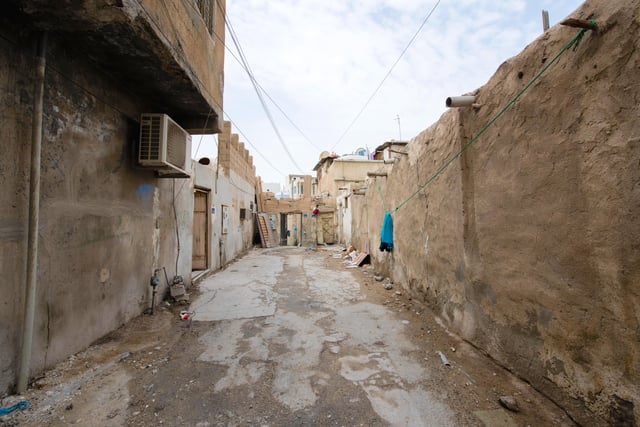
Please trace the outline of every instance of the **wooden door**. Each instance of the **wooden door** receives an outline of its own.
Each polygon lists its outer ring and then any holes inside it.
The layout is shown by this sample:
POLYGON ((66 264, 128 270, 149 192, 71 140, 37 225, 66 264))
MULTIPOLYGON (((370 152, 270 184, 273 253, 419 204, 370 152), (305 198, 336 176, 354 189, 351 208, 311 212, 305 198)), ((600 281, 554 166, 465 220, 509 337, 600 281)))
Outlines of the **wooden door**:
POLYGON ((334 215, 331 211, 327 213, 320 213, 317 218, 318 218, 318 243, 332 244, 335 242, 334 229, 334 215))
POLYGON ((203 191, 196 190, 194 194, 194 207, 193 222, 192 245, 192 270, 206 270, 208 267, 208 256, 209 240, 208 235, 209 231, 208 222, 208 193, 203 191))

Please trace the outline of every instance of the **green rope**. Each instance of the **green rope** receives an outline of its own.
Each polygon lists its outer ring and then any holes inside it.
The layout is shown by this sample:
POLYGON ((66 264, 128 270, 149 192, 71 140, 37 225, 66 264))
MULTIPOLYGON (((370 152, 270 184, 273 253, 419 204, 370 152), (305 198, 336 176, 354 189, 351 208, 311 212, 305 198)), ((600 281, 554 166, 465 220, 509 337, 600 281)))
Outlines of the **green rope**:
POLYGON ((377 188, 380 195, 382 201, 383 207, 385 210, 385 212, 388 212, 388 209, 386 204, 385 201, 384 197, 382 193, 380 184, 378 182, 378 184, 377 188))
MULTIPOLYGON (((416 196, 422 190, 446 170, 450 164, 458 158, 491 126, 526 92, 535 81, 539 78, 558 60, 561 55, 573 46, 579 43, 587 30, 583 28, 578 33, 539 73, 535 76, 532 79, 510 102, 482 128, 479 132, 442 166, 425 182, 405 200, 395 208, 394 213, 416 196)), ((590 20, 594 25, 596 21, 590 20)), ((377 190, 381 191, 379 186, 377 190)))

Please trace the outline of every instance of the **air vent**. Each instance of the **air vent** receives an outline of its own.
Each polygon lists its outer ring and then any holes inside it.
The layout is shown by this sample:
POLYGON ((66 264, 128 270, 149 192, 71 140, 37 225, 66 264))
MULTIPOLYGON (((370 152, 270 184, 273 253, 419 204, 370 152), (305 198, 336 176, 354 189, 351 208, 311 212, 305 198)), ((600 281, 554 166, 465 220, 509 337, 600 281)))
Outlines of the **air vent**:
POLYGON ((146 113, 141 115, 140 126, 140 136, 138 156, 139 165, 157 170, 159 175, 165 177, 190 177, 191 136, 166 114, 146 113))

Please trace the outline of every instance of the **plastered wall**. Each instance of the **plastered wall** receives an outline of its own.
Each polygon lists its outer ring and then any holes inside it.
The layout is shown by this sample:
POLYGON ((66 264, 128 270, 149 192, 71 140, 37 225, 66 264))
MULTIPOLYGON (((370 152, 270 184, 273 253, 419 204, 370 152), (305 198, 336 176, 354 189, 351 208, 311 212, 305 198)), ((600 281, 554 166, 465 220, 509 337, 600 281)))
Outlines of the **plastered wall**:
MULTIPOLYGON (((51 37, 49 41, 45 87, 41 177, 38 284, 31 370, 32 376, 82 349, 149 307, 151 297, 150 278, 155 268, 166 266, 169 275, 180 274, 189 282, 190 264, 189 254, 192 207, 192 187, 189 180, 158 179, 152 171, 136 167, 134 159, 138 128, 138 112, 148 110, 149 106, 97 69, 70 55, 51 37), (178 235, 183 246, 181 254, 177 249, 178 235)), ((6 32, 0 44, 0 100, 1 108, 0 147, 0 274, 4 279, 0 283, 0 395, 10 391, 14 385, 20 349, 24 310, 29 175, 34 75, 35 67, 31 39, 6 32)))
MULTIPOLYGON (((633 1, 587 1, 573 17, 580 18, 594 17, 600 30, 587 33, 576 50, 571 49, 484 134, 438 178, 393 214, 395 247, 391 253, 374 250, 375 269, 391 276, 396 282, 433 307, 447 326, 559 404, 581 425, 637 425, 640 419, 640 276, 640 162, 640 56, 638 46, 640 23, 637 6, 633 1)), ((390 176, 372 179, 362 211, 354 214, 352 229, 361 235, 366 222, 373 247, 377 249, 384 211, 376 186, 380 185, 390 211, 403 202, 511 100, 545 64, 574 37, 578 29, 556 26, 533 42, 521 54, 504 62, 488 83, 475 92, 479 107, 447 111, 437 122, 409 142, 409 154, 396 163, 390 176)))

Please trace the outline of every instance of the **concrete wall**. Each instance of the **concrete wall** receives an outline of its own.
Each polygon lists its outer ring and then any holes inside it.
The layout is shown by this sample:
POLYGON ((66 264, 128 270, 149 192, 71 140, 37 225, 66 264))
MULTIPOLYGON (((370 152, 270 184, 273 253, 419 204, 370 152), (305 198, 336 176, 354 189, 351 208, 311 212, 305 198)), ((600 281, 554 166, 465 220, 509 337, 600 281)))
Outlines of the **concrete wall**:
POLYGON ((594 17, 599 27, 598 33, 588 32, 575 51, 569 50, 485 134, 438 178, 393 214, 395 251, 381 253, 377 249, 384 211, 377 187, 379 183, 391 212, 488 122, 578 31, 574 28, 556 26, 532 43, 519 55, 504 62, 490 81, 476 92, 479 108, 449 110, 439 121, 409 142, 409 155, 398 160, 388 178, 378 177, 371 181, 362 213, 354 214, 353 233, 361 233, 367 222, 377 271, 390 274, 397 283, 432 306, 450 328, 556 401, 581 425, 637 425, 640 421, 640 258, 640 103, 640 28, 637 5, 631 0, 603 1, 587 1, 573 17, 594 17))
MULTIPOLYGON (((138 166, 135 158, 141 112, 175 111, 208 132, 216 127, 203 124, 208 111, 217 120, 208 103, 221 103, 221 89, 192 81, 207 75, 206 81, 216 81, 221 72, 212 56, 201 55, 200 30, 188 26, 193 8, 182 1, 174 13, 176 37, 183 32, 182 47, 173 49, 165 45, 171 41, 153 39, 152 25, 161 35, 172 27, 168 20, 137 17, 135 25, 123 18, 128 10, 161 7, 163 2, 124 3, 123 8, 108 8, 93 2, 78 2, 73 10, 32 2, 21 2, 32 15, 22 15, 12 1, 0 5, 0 106, 0 189, 0 277, 0 346, 0 396, 13 389, 20 355, 26 286, 28 196, 35 71, 34 43, 36 30, 54 20, 59 32, 49 33, 44 101, 39 255, 31 376, 85 347, 150 307, 151 294, 149 282, 155 268, 166 267, 169 276, 181 274, 189 285, 191 268, 191 233, 193 213, 193 185, 189 179, 159 179, 153 171, 138 166), (141 86, 125 78, 127 64, 147 42, 154 44, 153 50, 145 50, 146 66, 130 69, 131 76, 148 76, 141 86), (166 100, 160 108, 151 94, 164 94, 166 100), (200 55, 189 69, 196 43, 200 55), (85 54, 86 43, 93 44, 93 55, 85 54), (186 78, 181 70, 182 64, 191 71, 186 78), (184 89, 170 97, 174 88, 184 89), (174 80, 162 80, 170 74, 174 76, 174 80), (100 60, 111 57, 108 65, 100 60)), ((161 293, 166 289, 163 279, 161 293)))
MULTIPOLYGON (((176 226, 173 210, 173 180, 160 181, 152 171, 135 168, 132 155, 137 129, 134 112, 146 110, 144 103, 122 90, 108 78, 59 52, 49 55, 49 71, 46 78, 39 243, 38 289, 31 373, 36 373, 81 349, 143 311, 150 303, 149 279, 155 267, 166 265, 170 274, 175 274, 176 246, 176 226)), ((34 64, 29 47, 16 40, 17 45, 0 42, 1 63, 0 68, 2 101, 5 105, 0 133, 3 143, 0 150, 0 174, 3 188, 14 190, 0 193, 0 275, 11 279, 2 281, 0 320, 3 326, 0 338, 0 391, 6 391, 14 383, 22 326, 25 285, 29 161, 32 113, 34 64)), ((178 229, 189 224, 190 205, 182 203, 190 194, 188 180, 176 180, 178 229)), ((178 273, 188 277, 190 261, 183 257, 178 260, 178 273)), ((51 52, 58 48, 52 40, 51 52)), ((187 239, 184 228, 180 237, 187 239)))
POLYGON ((253 158, 240 140, 238 135, 231 132, 231 123, 225 120, 222 133, 218 136, 218 164, 214 187, 213 204, 215 211, 212 215, 213 234, 212 239, 212 251, 215 268, 223 267, 253 245, 254 222, 254 214, 257 209, 256 191, 259 181, 256 177, 253 158), (244 220, 240 219, 240 209, 245 209, 246 215, 244 220), (228 219, 223 218, 225 211, 228 215, 228 219))
POLYGON ((213 235, 212 240, 212 252, 214 260, 214 269, 223 267, 238 256, 252 247, 253 242, 254 222, 253 215, 250 210, 250 206, 255 198, 255 188, 253 183, 248 183, 232 171, 228 178, 223 174, 218 174, 217 186, 213 198, 215 212, 212 216, 213 235), (226 233, 223 233, 223 213, 226 208, 228 216, 226 233), (246 209, 247 215, 245 220, 240 220, 240 209, 246 209))

